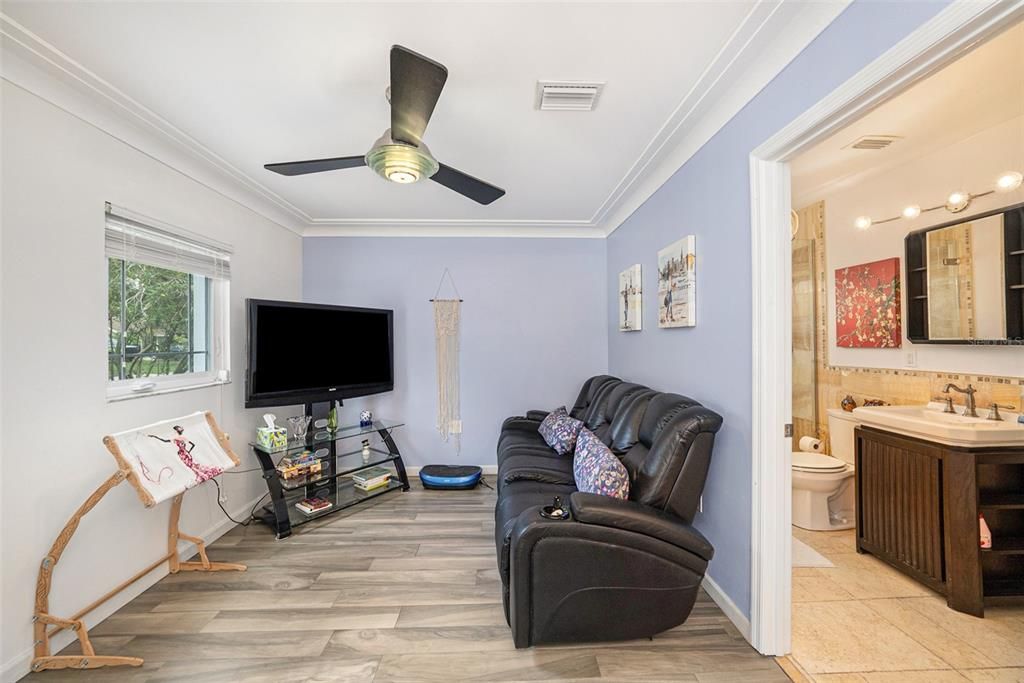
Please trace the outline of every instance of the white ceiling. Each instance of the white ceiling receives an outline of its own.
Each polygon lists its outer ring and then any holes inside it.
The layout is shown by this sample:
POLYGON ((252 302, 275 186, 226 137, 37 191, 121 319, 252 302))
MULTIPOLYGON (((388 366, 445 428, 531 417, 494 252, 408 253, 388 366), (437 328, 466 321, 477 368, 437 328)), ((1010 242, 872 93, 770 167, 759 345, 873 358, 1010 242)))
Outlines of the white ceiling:
POLYGON ((796 157, 791 164, 794 205, 803 206, 836 189, 852 186, 871 175, 963 140, 998 124, 1024 115, 1024 21, 982 45, 888 101, 857 121, 796 157), (849 144, 865 135, 893 135, 901 138, 881 151, 846 149, 849 144))
POLYGON ((824 3, 810 10, 800 2, 532 3, 296 3, 5 2, 4 35, 69 73, 200 156, 226 170, 245 187, 290 213, 302 231, 316 226, 337 229, 452 224, 488 228, 584 228, 604 235, 644 199, 643 174, 656 169, 662 182, 676 168, 657 164, 679 147, 704 142, 688 135, 692 129, 709 138, 707 122, 716 121, 715 131, 844 7, 846 2, 824 3), (447 65, 450 77, 424 137, 437 159, 507 189, 506 197, 484 207, 431 182, 406 187, 387 183, 365 168, 296 177, 281 177, 262 169, 264 163, 364 153, 388 125, 388 48, 397 42, 447 65), (594 112, 542 112, 535 109, 535 85, 539 79, 597 80, 607 82, 594 112), (749 92, 742 101, 715 108, 722 89, 749 92))

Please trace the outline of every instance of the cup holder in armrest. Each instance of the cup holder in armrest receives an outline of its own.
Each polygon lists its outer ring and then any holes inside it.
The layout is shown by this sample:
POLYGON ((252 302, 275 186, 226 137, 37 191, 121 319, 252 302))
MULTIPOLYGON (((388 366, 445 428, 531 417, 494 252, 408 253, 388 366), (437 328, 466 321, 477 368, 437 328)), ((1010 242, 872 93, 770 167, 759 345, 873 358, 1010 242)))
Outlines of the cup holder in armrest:
POLYGON ((546 519, 557 520, 563 520, 571 518, 570 509, 562 504, 562 500, 560 496, 555 496, 552 505, 544 506, 540 511, 540 515, 546 519))

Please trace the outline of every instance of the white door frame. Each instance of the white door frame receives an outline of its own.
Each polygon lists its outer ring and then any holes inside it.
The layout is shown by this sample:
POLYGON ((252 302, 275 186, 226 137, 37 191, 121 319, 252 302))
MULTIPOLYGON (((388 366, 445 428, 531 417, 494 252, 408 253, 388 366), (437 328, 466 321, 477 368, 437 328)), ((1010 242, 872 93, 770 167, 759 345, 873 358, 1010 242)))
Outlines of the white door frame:
POLYGON ((753 308, 752 475, 751 644, 765 655, 786 655, 791 649, 791 438, 784 435, 784 427, 792 421, 791 316, 791 198, 789 160, 952 61, 981 40, 989 38, 1024 16, 1024 0, 957 0, 750 153, 753 308))

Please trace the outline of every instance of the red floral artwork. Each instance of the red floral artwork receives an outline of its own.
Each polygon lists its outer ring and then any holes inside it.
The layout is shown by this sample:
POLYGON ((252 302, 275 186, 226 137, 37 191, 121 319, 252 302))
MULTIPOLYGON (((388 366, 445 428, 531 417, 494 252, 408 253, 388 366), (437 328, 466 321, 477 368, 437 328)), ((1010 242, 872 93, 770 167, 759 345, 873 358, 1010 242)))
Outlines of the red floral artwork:
POLYGON ((836 297, 836 339, 838 347, 867 348, 900 348, 902 342, 900 296, 899 257, 837 269, 835 275, 836 297))

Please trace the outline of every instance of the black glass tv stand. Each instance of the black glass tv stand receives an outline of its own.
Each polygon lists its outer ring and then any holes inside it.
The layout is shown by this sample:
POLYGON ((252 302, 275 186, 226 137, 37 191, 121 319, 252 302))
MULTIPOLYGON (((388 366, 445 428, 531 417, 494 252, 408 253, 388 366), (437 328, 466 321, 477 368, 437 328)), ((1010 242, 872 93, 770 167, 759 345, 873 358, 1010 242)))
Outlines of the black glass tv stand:
POLYGON ((367 427, 353 426, 341 427, 334 431, 311 428, 304 441, 290 440, 285 448, 269 449, 257 443, 249 443, 259 462, 269 491, 270 503, 253 513, 255 518, 271 527, 279 540, 290 536, 294 527, 351 507, 395 490, 409 491, 409 481, 400 452, 391 434, 404 423, 385 420, 377 420, 367 427), (322 468, 319 472, 286 479, 277 471, 277 465, 284 457, 296 455, 309 450, 318 456, 322 468), (367 491, 358 489, 350 476, 374 465, 394 470, 394 474, 386 485, 367 491), (300 500, 314 497, 323 498, 334 504, 329 508, 308 515, 294 506, 300 500), (362 440, 371 440, 368 456, 363 453, 362 440))

